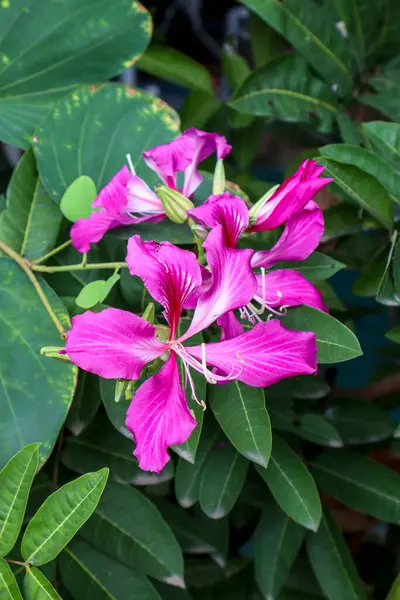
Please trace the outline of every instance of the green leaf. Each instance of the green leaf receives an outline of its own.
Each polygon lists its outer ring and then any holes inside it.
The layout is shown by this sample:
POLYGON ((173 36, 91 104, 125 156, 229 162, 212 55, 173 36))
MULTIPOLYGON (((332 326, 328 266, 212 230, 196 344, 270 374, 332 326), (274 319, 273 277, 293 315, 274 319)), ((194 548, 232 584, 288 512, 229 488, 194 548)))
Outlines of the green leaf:
POLYGON ((380 121, 371 121, 373 122, 363 123, 362 126, 363 132, 375 151, 392 164, 396 169, 400 168, 400 124, 380 121))
POLYGON ((340 17, 344 24, 347 32, 346 41, 349 45, 356 59, 360 71, 365 68, 366 57, 370 54, 372 45, 375 43, 379 35, 379 26, 381 14, 379 8, 379 3, 371 2, 368 0, 335 0, 335 5, 340 17))
POLYGON ((29 493, 38 464, 39 458, 39 443, 35 443, 27 446, 19 451, 7 464, 0 473, 0 557, 6 555, 11 551, 15 544, 19 534, 23 520, 27 504, 29 493))
POLYGON ((317 531, 321 517, 321 504, 313 478, 302 461, 283 439, 275 434, 273 438, 272 454, 268 468, 264 469, 257 466, 257 470, 268 486, 276 501, 284 512, 295 521, 304 527, 313 531, 317 531))
POLYGON ((285 50, 285 44, 283 38, 278 34, 256 14, 251 11, 249 20, 250 32, 250 39, 253 57, 256 68, 262 67, 285 50))
POLYGON ((328 314, 314 308, 306 306, 289 309, 287 315, 281 318, 283 325, 289 329, 304 331, 312 331, 316 333, 316 341, 318 349, 317 359, 321 363, 334 363, 349 360, 361 355, 362 353, 359 343, 354 333, 339 321, 328 314))
POLYGON ((398 575, 395 580, 392 586, 386 599, 387 600, 399 600, 400 596, 400 575, 398 575))
POLYGON ((95 199, 97 195, 96 185, 90 177, 83 175, 76 179, 69 185, 61 199, 60 204, 60 208, 62 213, 69 221, 74 222, 82 218, 88 218, 93 211, 92 203, 95 199))
POLYGON ((251 74, 251 70, 245 58, 237 53, 235 49, 231 43, 228 42, 224 44, 222 56, 222 64, 223 72, 231 89, 234 90, 243 83, 246 78, 251 74))
POLYGON ((317 161, 322 165, 326 165, 325 175, 333 177, 336 184, 364 209, 380 222, 385 228, 391 229, 393 222, 393 211, 391 197, 382 185, 373 177, 355 166, 346 164, 339 163, 333 160, 324 158, 317 161))
POLYGON ((376 405, 354 398, 350 398, 334 402, 325 410, 325 418, 330 421, 338 432, 344 444, 366 444, 375 443, 393 436, 394 427, 394 423, 390 415, 376 405))
POLYGON ((400 241, 398 238, 395 244, 394 254, 393 261, 393 273, 394 283, 397 294, 400 294, 400 241))
POLYGON ((102 401, 108 417, 110 421, 117 431, 132 441, 132 435, 125 425, 126 413, 129 407, 130 401, 126 399, 124 394, 119 402, 115 402, 115 388, 116 382, 113 380, 107 380, 100 378, 100 392, 102 401))
POLYGON ((270 421, 265 405, 264 391, 260 388, 253 388, 237 381, 233 381, 224 386, 211 385, 208 389, 208 400, 212 410, 223 430, 234 446, 244 457, 266 468, 270 457, 272 438, 270 421))
POLYGON ((279 507, 275 502, 269 501, 264 508, 261 519, 258 524, 254 536, 254 557, 256 581, 264 598, 277 598, 286 581, 291 567, 299 552, 307 531, 290 519, 279 507))
POLYGON ((159 512, 149 499, 132 487, 116 484, 109 484, 105 490, 101 502, 93 516, 81 531, 81 535, 88 541, 122 563, 139 571, 178 587, 184 587, 183 574, 183 560, 181 550, 172 532, 161 516, 159 512))
POLYGON ((83 598, 90 600, 162 600, 159 595, 146 577, 134 569, 131 569, 103 553, 83 540, 79 539, 74 541, 65 548, 60 557, 59 563, 61 578, 67 589, 73 594, 74 598, 83 598))
POLYGON ((101 402, 99 387, 99 378, 96 376, 86 371, 80 371, 78 378, 78 386, 70 409, 65 423, 69 430, 77 437, 92 421, 96 414, 101 402))
MULTIPOLYGON (((60 428, 64 421, 75 389, 77 369, 74 365, 56 360, 52 360, 40 355, 40 348, 46 346, 60 346, 61 342, 60 337, 49 317, 29 279, 16 263, 8 259, 0 258, 0 338, 3 342, 1 357, 0 379, 2 383, 0 390, 0 467, 4 465, 18 450, 30 443, 40 440, 40 466, 51 453, 60 428)), ((40 284, 51 306, 64 328, 68 331, 70 324, 69 318, 63 305, 45 281, 40 280, 40 284)))
POLYGON ((272 27, 288 40, 316 71, 336 90, 339 95, 345 95, 352 87, 352 60, 346 41, 342 38, 333 21, 326 18, 326 12, 323 6, 319 6, 311 0, 304 0, 300 3, 296 0, 287 0, 283 3, 278 0, 241 0, 245 5, 257 14, 272 27))
POLYGON ((0 600, 22 600, 22 596, 19 590, 17 583, 13 574, 9 566, 4 559, 0 558, 0 600))
POLYGON ((373 152, 350 144, 332 144, 318 149, 322 156, 340 163, 352 165, 367 173, 379 181, 389 192, 397 202, 400 202, 400 175, 394 167, 384 159, 373 152))
POLYGON ((208 121, 218 112, 222 105, 221 100, 211 93, 194 90, 187 95, 179 111, 181 122, 181 126, 182 130, 192 127, 203 129, 208 121))
POLYGON ((385 337, 392 341, 396 343, 400 343, 400 327, 398 326, 390 330, 385 334, 385 337))
POLYGON ((361 133, 359 124, 354 122, 349 116, 346 112, 342 111, 337 113, 336 118, 337 123, 341 137, 344 142, 349 144, 360 145, 363 141, 361 133))
POLYGON ((40 566, 53 560, 61 551, 92 514, 98 503, 105 486, 108 475, 108 469, 103 469, 95 473, 89 473, 65 485, 51 495, 44 503, 29 523, 21 543, 21 550, 23 558, 29 563, 40 566))
POLYGON ((206 414, 196 454, 196 459, 194 465, 181 458, 178 460, 175 479, 175 491, 176 497, 180 505, 185 508, 189 508, 198 501, 199 495, 202 471, 207 458, 216 440, 219 433, 219 429, 215 421, 206 414))
POLYGON ((211 450, 204 468, 201 479, 199 500, 201 508, 206 515, 213 519, 219 519, 227 515, 233 508, 242 489, 246 476, 249 465, 249 462, 240 454, 235 449, 228 441, 223 441, 218 444, 211 450))
POLYGON ((152 44, 140 58, 137 63, 137 68, 158 78, 173 82, 193 90, 199 90, 205 92, 213 93, 214 90, 210 74, 206 67, 189 56, 179 51, 174 48, 163 45, 156 45, 152 44))
POLYGON ((307 552, 315 574, 322 589, 329 600, 366 600, 367 596, 346 543, 336 523, 328 512, 324 511, 318 532, 307 536, 306 541, 307 552))
POLYGON ((160 474, 145 472, 139 469, 137 460, 133 455, 134 446, 132 441, 117 432, 104 415, 98 415, 92 424, 80 436, 67 438, 62 455, 62 463, 72 470, 82 474, 105 467, 110 468, 110 479, 120 483, 140 485, 149 485, 171 480, 174 473, 173 463, 169 462, 160 474))
POLYGON ((256 116, 271 117, 277 120, 283 120, 310 123, 321 131, 328 132, 332 130, 334 121, 337 111, 336 99, 326 84, 321 81, 311 74, 305 61, 297 55, 291 55, 277 58, 249 76, 235 93, 229 105, 238 112, 256 116))
POLYGON ((142 155, 143 151, 157 144, 161 144, 171 141, 178 133, 178 116, 168 105, 148 94, 121 85, 107 84, 99 87, 82 87, 63 98, 41 123, 35 133, 34 149, 43 182, 54 199, 59 203, 68 186, 79 176, 86 175, 93 179, 98 190, 104 187, 125 162, 127 153, 131 154, 132 161, 139 176, 144 178, 149 185, 158 182, 157 176, 146 167, 142 155))
POLYGON ((62 600, 59 595, 45 576, 39 569, 32 567, 26 571, 26 574, 24 580, 24 593, 26 600, 62 600))
MULTIPOLYGON (((136 225, 126 226, 113 230, 112 234, 119 239, 124 241, 135 235, 140 235, 143 242, 149 240, 158 242, 167 241, 179 245, 193 245, 194 241, 194 237, 192 231, 186 223, 182 225, 174 223, 168 219, 164 220, 156 224, 145 222, 136 225)), ((147 175, 146 173, 145 179, 147 184, 151 183, 151 178, 155 176, 153 174, 147 175)))
MULTIPOLYGON (((0 51, 2 66, 0 76, 0 138, 5 142, 25 148, 29 145, 35 127, 45 116, 52 104, 70 90, 83 84, 98 83, 117 75, 133 63, 144 50, 150 38, 151 32, 150 15, 140 4, 131 0, 123 0, 116 4, 102 1, 82 4, 77 0, 67 0, 61 4, 56 0, 38 0, 32 13, 29 0, 21 0, 17 2, 9 2, 1 8, 0 51)), ((63 148, 68 152, 68 142, 65 138, 63 148)))
MULTIPOLYGON (((17 252, 30 260, 34 260, 42 256, 54 247, 60 228, 62 216, 59 210, 45 190, 38 176, 35 159, 32 150, 30 149, 23 154, 14 171, 7 192, 6 209, 0 214, 0 239, 17 252)), ((1 128, 1 116, 0 118, 0 130, 1 128)))
POLYGON ((379 93, 375 94, 367 94, 359 96, 358 101, 363 104, 370 106, 391 119, 398 122, 400 119, 400 112, 398 104, 398 95, 399 91, 398 86, 393 86, 393 89, 387 89, 379 90, 379 93))
POLYGON ((375 462, 367 457, 348 451, 343 450, 339 451, 325 451, 312 461, 312 471, 319 486, 329 495, 353 509, 372 516, 384 521, 396 523, 400 520, 400 476, 395 472, 385 466, 375 462))
POLYGON ((331 423, 327 421, 320 415, 312 413, 305 413, 299 417, 299 426, 292 426, 292 431, 307 440, 323 446, 334 447, 342 447, 343 443, 339 434, 331 423))
POLYGON ((96 280, 89 283, 82 288, 76 299, 76 304, 80 307, 86 309, 91 308, 104 301, 110 292, 113 286, 120 280, 120 274, 115 274, 106 280, 96 280))
POLYGON ((310 281, 318 281, 328 279, 346 266, 344 264, 324 254, 318 252, 314 252, 306 259, 302 261, 280 261, 274 265, 274 269, 294 269, 299 272, 310 281))
POLYGON ((397 238, 398 234, 394 231, 391 238, 391 242, 389 245, 389 250, 379 285, 377 291, 376 300, 381 303, 390 306, 399 304, 400 298, 396 289, 400 290, 400 279, 399 274, 400 266, 399 261, 400 249, 400 244, 397 238))

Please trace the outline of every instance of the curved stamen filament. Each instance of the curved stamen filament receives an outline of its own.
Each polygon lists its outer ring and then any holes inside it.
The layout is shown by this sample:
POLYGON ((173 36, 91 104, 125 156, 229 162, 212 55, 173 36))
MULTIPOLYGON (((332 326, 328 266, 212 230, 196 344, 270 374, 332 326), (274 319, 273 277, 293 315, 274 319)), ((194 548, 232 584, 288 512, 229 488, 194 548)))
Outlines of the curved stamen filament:
POLYGON ((185 371, 185 390, 187 385, 187 381, 189 381, 189 383, 191 390, 192 399, 203 408, 203 411, 205 411, 207 407, 204 401, 200 401, 197 397, 194 382, 188 366, 183 359, 182 361, 185 371))
POLYGON ((238 372, 235 373, 235 366, 233 363, 230 373, 225 376, 218 375, 214 373, 207 368, 206 357, 206 348, 205 344, 202 344, 202 362, 199 361, 189 354, 183 345, 178 342, 174 342, 171 349, 172 349, 178 354, 185 365, 185 371, 188 366, 203 374, 209 384, 215 384, 218 382, 227 382, 238 378, 243 371, 244 365, 244 361, 239 357, 242 363, 242 365, 238 372))
POLYGON ((135 169, 132 160, 131 155, 128 153, 126 156, 126 157, 128 164, 130 170, 133 175, 136 175, 135 169))

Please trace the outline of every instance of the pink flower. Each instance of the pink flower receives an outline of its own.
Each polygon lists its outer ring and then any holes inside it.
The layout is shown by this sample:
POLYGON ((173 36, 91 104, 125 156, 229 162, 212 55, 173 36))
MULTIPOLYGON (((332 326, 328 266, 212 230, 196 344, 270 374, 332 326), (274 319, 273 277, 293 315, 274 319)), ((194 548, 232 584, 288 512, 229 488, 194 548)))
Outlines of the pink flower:
POLYGON ((302 163, 297 171, 283 182, 260 208, 255 207, 254 212, 255 223, 250 225, 249 230, 251 232, 263 231, 275 228, 283 224, 294 214, 300 210, 323 188, 330 183, 334 179, 320 177, 325 168, 319 165, 311 159, 308 159, 302 163))
POLYGON ((125 165, 99 193, 93 203, 93 207, 101 210, 96 210, 88 217, 77 220, 72 227, 70 233, 73 246, 80 252, 88 252, 92 243, 100 241, 107 231, 120 226, 136 224, 146 221, 157 222, 166 217, 161 201, 156 194, 152 192, 142 179, 131 173, 125 165))
POLYGON ((150 168, 156 172, 165 185, 173 189, 177 189, 177 172, 184 172, 184 184, 180 190, 183 195, 190 197, 201 183, 202 177, 198 170, 198 165, 215 152, 218 159, 224 158, 230 151, 231 147, 227 142, 225 137, 215 133, 204 132, 195 128, 191 128, 185 131, 181 136, 166 144, 160 145, 143 153, 143 157, 150 168))
MULTIPOLYGON (((302 275, 294 270, 280 269, 267 273, 266 269, 273 267, 278 261, 293 260, 304 260, 317 248, 324 231, 323 213, 316 203, 310 200, 304 208, 290 217, 279 240, 271 250, 256 252, 251 259, 252 269, 260 268, 261 272, 257 276, 258 289, 251 302, 240 308, 241 317, 254 323, 261 321, 260 315, 266 310, 279 316, 283 314, 278 309, 305 304, 327 312, 321 293, 302 275)), ((201 206, 188 211, 191 216, 202 225, 210 228, 221 227, 224 243, 232 248, 236 247, 238 239, 248 226, 249 219, 246 204, 239 198, 226 193, 219 196, 212 196, 201 206)), ((229 339, 243 332, 243 328, 233 313, 221 316, 218 322, 223 331, 223 339, 229 339)))
POLYGON ((210 384, 223 383, 235 379, 256 387, 264 387, 290 376, 315 373, 316 369, 315 334, 285 330, 277 319, 260 324, 232 340, 189 346, 185 342, 225 314, 247 304, 257 292, 257 282, 250 265, 253 250, 237 250, 224 246, 222 227, 218 224, 209 235, 204 245, 213 281, 200 296, 197 289, 203 285, 201 269, 194 254, 168 243, 142 242, 138 235, 129 239, 127 261, 132 275, 139 276, 154 299, 163 305, 170 330, 169 341, 163 341, 157 337, 157 327, 126 311, 110 308, 98 313, 88 312, 73 318, 65 350, 71 360, 81 368, 106 378, 138 379, 144 366, 159 357, 165 362, 160 371, 145 381, 135 394, 127 414, 126 425, 132 432, 136 445, 135 453, 142 469, 159 472, 169 460, 167 447, 185 442, 195 427, 196 422, 188 407, 177 364, 180 359, 194 399, 203 405, 197 398, 191 370, 201 372, 210 384), (198 299, 190 327, 182 336, 179 332, 179 323, 183 307, 194 302, 193 298, 198 299))

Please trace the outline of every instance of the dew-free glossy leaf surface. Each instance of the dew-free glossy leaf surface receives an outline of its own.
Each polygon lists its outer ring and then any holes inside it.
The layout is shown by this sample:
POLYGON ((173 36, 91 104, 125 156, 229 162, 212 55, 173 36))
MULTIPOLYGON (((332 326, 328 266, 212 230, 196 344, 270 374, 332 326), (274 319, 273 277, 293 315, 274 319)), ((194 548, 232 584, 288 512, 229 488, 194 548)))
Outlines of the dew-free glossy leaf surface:
POLYGON ((92 203, 96 199, 97 191, 94 181, 89 177, 85 175, 82 175, 71 183, 62 197, 60 203, 60 209, 63 214, 69 221, 74 222, 81 218, 87 218, 93 212, 92 203))
POLYGON ((78 0, 35 0, 34 4, 29 0, 7 0, 0 5, 0 138, 8 143, 25 148, 29 145, 35 127, 45 116, 52 104, 70 90, 82 84, 99 83, 120 73, 136 60, 147 46, 151 32, 150 16, 140 3, 130 0, 111 2, 100 0, 89 0, 83 3, 78 0))
POLYGON ((388 413, 375 405, 356 398, 348 398, 330 404, 325 413, 325 418, 331 422, 339 433, 344 444, 367 444, 377 442, 392 436, 394 429, 394 422, 388 413))
POLYGON ((400 124, 381 121, 371 121, 362 125, 364 134, 366 135, 374 150, 398 169, 400 166, 400 124))
POLYGON ((18 537, 23 520, 30 490, 38 464, 39 456, 39 444, 35 443, 27 446, 19 451, 8 463, 0 473, 0 556, 5 556, 11 551, 18 537))
POLYGON ((346 267, 344 264, 324 254, 317 252, 313 252, 308 258, 303 261, 282 261, 275 264, 273 269, 295 269, 310 281, 317 281, 324 280, 329 278, 339 271, 346 267))
POLYGON ((92 514, 98 503, 105 486, 109 472, 107 467, 95 473, 89 473, 65 485, 52 494, 44 503, 29 523, 24 535, 21 545, 21 551, 25 560, 34 565, 40 565, 48 563, 56 557, 92 514))
POLYGON ((4 559, 0 558, 0 600, 22 600, 22 596, 19 590, 17 583, 13 574, 9 566, 4 559))
MULTIPOLYGON (((64 361, 52 360, 40 355, 40 349, 44 346, 62 346, 62 341, 58 333, 27 276, 13 261, 1 257, 0 262, 0 454, 0 467, 4 465, 14 454, 27 444, 40 441, 40 465, 49 456, 72 400, 76 382, 77 367, 64 361)), ((70 321, 64 306, 47 284, 41 279, 40 284, 64 328, 68 331, 70 321)))
POLYGON ((148 184, 159 183, 157 176, 145 166, 141 153, 154 146, 168 142, 178 135, 179 122, 178 115, 165 103, 149 94, 121 85, 108 84, 97 87, 82 87, 64 97, 48 115, 35 132, 34 150, 43 182, 51 196, 59 203, 68 186, 79 176, 86 175, 92 178, 99 192, 126 162, 126 154, 130 153, 137 174, 145 179, 148 184))
POLYGON ((43 573, 38 569, 32 566, 26 573, 24 580, 24 593, 26 600, 62 600, 61 598, 54 588, 43 573))

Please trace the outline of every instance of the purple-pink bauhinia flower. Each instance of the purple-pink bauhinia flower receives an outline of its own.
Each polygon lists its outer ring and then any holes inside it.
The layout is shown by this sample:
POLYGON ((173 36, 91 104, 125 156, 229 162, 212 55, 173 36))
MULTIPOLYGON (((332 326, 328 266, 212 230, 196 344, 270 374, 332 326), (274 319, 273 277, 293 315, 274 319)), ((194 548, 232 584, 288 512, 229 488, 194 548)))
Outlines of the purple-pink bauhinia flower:
MULTIPOLYGON (((94 211, 88 218, 79 219, 71 228, 72 245, 80 252, 88 252, 92 243, 100 241, 107 231, 120 226, 136 224, 146 221, 156 223, 167 216, 159 198, 141 178, 124 166, 101 191, 93 203, 94 211)), ((184 184, 180 191, 189 198, 203 180, 198 169, 198 164, 215 152, 218 159, 225 157, 231 149, 224 136, 191 128, 171 142, 157 146, 143 153, 143 157, 148 166, 155 171, 163 183, 172 189, 177 189, 177 176, 179 172, 184 172, 184 184)))
POLYGON ((134 452, 142 469, 159 472, 170 459, 166 449, 172 445, 184 443, 196 426, 196 420, 188 407, 185 392, 182 388, 177 361, 182 360, 186 381, 190 386, 193 398, 204 406, 202 401, 197 399, 191 369, 202 373, 208 382, 214 384, 227 382, 236 379, 254 387, 265 387, 287 377, 316 372, 316 349, 314 333, 287 331, 277 319, 258 324, 251 330, 232 340, 189 346, 185 343, 194 335, 203 330, 226 313, 247 304, 256 292, 258 284, 249 264, 254 251, 231 249, 224 244, 222 226, 215 226, 204 245, 213 283, 203 291, 201 270, 194 253, 179 248, 169 243, 142 242, 138 235, 129 239, 127 260, 131 274, 139 276, 154 299, 163 305, 170 332, 168 342, 163 341, 157 337, 158 328, 138 316, 122 310, 109 308, 97 313, 89 311, 72 319, 72 326, 67 338, 65 351, 73 362, 83 369, 105 378, 135 380, 139 378, 143 367, 160 357, 165 362, 159 372, 146 380, 136 392, 127 413, 126 424, 132 434, 137 447, 134 452), (189 329, 179 336, 178 328, 182 310, 195 302, 196 306, 189 329))
MULTIPOLYGON (((279 315, 278 309, 306 304, 327 312, 321 293, 303 275, 292 269, 279 269, 268 272, 265 271, 281 261, 304 260, 317 248, 324 231, 323 213, 316 203, 309 201, 304 208, 290 217, 280 238, 271 250, 256 252, 251 259, 252 269, 260 269, 261 273, 256 273, 257 289, 251 301, 239 308, 241 316, 253 323, 261 321, 260 315, 266 310, 279 315)), ((235 248, 240 235, 249 227, 249 214, 245 203, 238 197, 225 194, 211 196, 204 204, 188 211, 189 215, 202 225, 211 228, 222 227, 224 243, 231 248, 235 248)), ((232 311, 222 316, 218 321, 223 331, 223 339, 229 339, 243 332, 243 327, 232 311)))
POLYGON ((325 168, 324 166, 319 166, 314 160, 308 159, 302 163, 297 171, 283 182, 260 208, 256 211, 254 223, 250 223, 249 232, 257 232, 269 230, 277 227, 288 221, 289 218, 300 210, 323 188, 330 183, 334 179, 320 177, 325 168))

